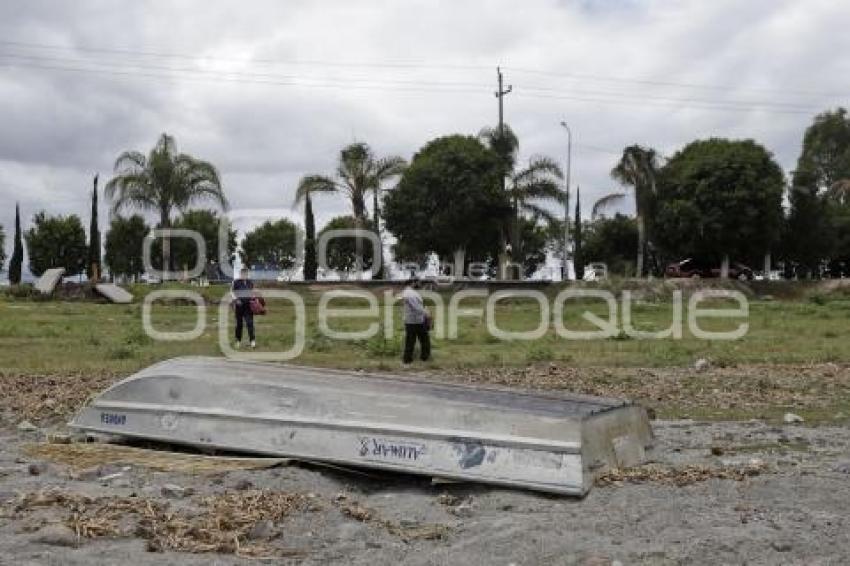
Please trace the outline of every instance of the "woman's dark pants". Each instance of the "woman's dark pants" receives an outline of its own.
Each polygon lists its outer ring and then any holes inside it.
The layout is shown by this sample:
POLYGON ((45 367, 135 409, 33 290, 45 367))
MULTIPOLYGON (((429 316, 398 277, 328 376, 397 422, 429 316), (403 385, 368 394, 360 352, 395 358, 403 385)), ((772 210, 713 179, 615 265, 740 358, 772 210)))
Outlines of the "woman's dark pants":
POLYGON ((241 342, 243 333, 243 321, 247 328, 250 341, 255 341, 255 332, 253 318, 253 314, 248 303, 242 303, 241 301, 237 301, 235 308, 236 321, 235 334, 237 342, 241 342))

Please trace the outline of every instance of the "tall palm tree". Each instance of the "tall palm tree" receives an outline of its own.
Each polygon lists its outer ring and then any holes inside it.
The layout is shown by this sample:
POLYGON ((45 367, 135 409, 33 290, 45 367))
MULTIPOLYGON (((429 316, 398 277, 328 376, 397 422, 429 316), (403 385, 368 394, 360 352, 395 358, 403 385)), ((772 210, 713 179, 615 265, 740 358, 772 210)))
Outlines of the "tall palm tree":
MULTIPOLYGON (((336 192, 349 197, 357 229, 361 229, 367 222, 366 200, 369 192, 373 194, 373 211, 375 224, 380 240, 379 217, 379 194, 385 182, 401 174, 407 166, 406 162, 402 157, 396 156, 377 158, 367 143, 357 142, 344 147, 340 153, 335 177, 323 175, 305 175, 300 181, 296 191, 295 202, 296 206, 310 194, 336 192)), ((357 237, 357 256, 362 259, 362 241, 357 237)))
POLYGON ((511 245, 514 261, 518 262, 523 257, 520 239, 520 219, 524 214, 551 224, 558 219, 545 205, 549 203, 563 203, 567 193, 560 186, 559 180, 563 179, 563 173, 555 161, 545 156, 532 156, 526 168, 517 170, 517 157, 519 146, 518 138, 508 125, 504 125, 502 130, 495 128, 483 128, 478 135, 499 157, 500 163, 505 180, 504 189, 512 207, 512 214, 509 232, 511 236, 511 245))
MULTIPOLYGON (((159 214, 160 227, 166 229, 172 226, 172 214, 175 209, 184 211, 196 202, 211 201, 225 210, 228 205, 217 169, 210 163, 177 151, 174 138, 164 132, 147 155, 137 151, 125 151, 117 159, 114 166, 114 176, 105 187, 105 195, 113 201, 113 209, 116 213, 125 208, 134 208, 153 211, 159 214)), ((173 271, 171 253, 170 238, 166 236, 163 240, 163 270, 173 271)))
POLYGON ((638 145, 632 145, 624 149, 621 159, 611 172, 612 177, 624 185, 632 188, 635 196, 637 226, 638 230, 638 245, 636 267, 637 276, 642 278, 644 271, 644 261, 647 241, 646 232, 646 218, 651 212, 656 193, 656 181, 659 167, 657 152, 651 148, 645 148, 638 145))
POLYGON ((591 219, 596 220, 601 216, 605 209, 617 203, 625 198, 625 193, 614 192, 616 193, 610 193, 603 196, 596 200, 592 208, 591 219))

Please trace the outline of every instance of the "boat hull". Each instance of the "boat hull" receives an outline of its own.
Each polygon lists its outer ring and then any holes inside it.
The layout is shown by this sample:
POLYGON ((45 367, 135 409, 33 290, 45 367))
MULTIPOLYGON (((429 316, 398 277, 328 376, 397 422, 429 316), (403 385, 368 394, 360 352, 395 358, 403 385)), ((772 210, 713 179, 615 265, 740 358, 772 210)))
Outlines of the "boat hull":
POLYGON ((160 363, 120 382, 93 399, 69 424, 78 429, 187 445, 202 449, 231 450, 503 485, 581 496, 591 487, 594 474, 603 469, 640 463, 652 434, 643 408, 621 401, 569 395, 545 395, 488 388, 473 387, 321 369, 230 361, 217 358, 181 358, 160 363))

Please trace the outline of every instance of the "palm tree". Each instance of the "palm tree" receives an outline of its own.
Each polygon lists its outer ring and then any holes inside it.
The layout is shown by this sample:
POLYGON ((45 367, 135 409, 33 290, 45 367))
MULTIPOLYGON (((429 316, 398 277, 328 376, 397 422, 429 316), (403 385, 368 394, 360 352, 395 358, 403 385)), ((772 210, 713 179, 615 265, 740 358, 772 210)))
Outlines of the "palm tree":
POLYGON ((526 169, 516 170, 517 155, 519 147, 518 139, 509 126, 504 125, 502 130, 495 128, 483 128, 478 135, 499 157, 500 163, 505 181, 504 189, 512 207, 511 225, 509 231, 511 235, 511 245, 514 261, 518 262, 522 256, 520 237, 520 219, 524 213, 536 219, 542 219, 551 225, 558 219, 545 205, 549 203, 563 203, 567 192, 560 187, 559 180, 563 179, 563 173, 555 161, 545 156, 532 156, 526 169))
POLYGON ((616 192, 614 193, 610 193, 601 197, 595 201, 592 208, 591 219, 595 221, 600 217, 605 209, 617 203, 625 198, 625 193, 620 193, 616 192))
MULTIPOLYGON (((113 201, 113 211, 118 212, 126 207, 153 211, 159 214, 160 228, 167 229, 172 225, 171 215, 174 209, 184 211, 197 201, 212 201, 223 209, 228 207, 217 169, 210 163, 177 151, 174 138, 164 132, 148 155, 135 151, 125 151, 117 159, 114 166, 115 175, 105 186, 105 195, 113 201)), ((163 240, 163 270, 173 271, 170 240, 167 235, 163 240)))
MULTIPOLYGON (((401 174, 407 166, 406 162, 402 157, 396 156, 377 158, 367 143, 357 142, 344 147, 341 151, 335 177, 320 175, 309 175, 302 177, 296 191, 295 202, 296 206, 309 195, 321 192, 337 192, 347 196, 350 200, 356 228, 361 229, 367 222, 366 198, 371 191, 373 198, 373 207, 374 221, 380 240, 379 215, 379 194, 385 182, 401 174)), ((358 258, 362 258, 362 242, 358 237, 356 241, 358 258)))
POLYGON ((638 245, 636 267, 637 276, 642 278, 644 270, 644 260, 646 248, 646 217, 650 213, 656 194, 656 182, 658 170, 658 156, 655 150, 651 148, 645 148, 638 145, 633 145, 625 148, 619 163, 612 169, 611 174, 613 178, 634 191, 636 208, 636 216, 638 232, 638 245))

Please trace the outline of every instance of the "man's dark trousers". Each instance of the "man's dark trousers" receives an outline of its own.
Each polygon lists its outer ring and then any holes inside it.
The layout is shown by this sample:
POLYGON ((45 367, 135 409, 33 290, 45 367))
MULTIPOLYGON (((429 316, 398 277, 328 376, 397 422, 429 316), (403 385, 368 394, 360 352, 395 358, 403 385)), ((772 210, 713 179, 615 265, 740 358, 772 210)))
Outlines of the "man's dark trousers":
POLYGON ((430 338, 428 330, 423 322, 419 324, 405 324, 405 337, 403 361, 406 365, 413 361, 413 353, 417 339, 420 344, 421 361, 427 361, 430 357, 430 338))

